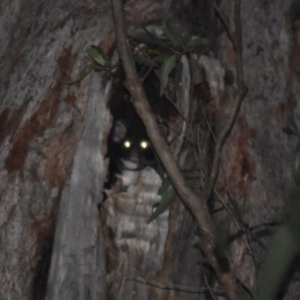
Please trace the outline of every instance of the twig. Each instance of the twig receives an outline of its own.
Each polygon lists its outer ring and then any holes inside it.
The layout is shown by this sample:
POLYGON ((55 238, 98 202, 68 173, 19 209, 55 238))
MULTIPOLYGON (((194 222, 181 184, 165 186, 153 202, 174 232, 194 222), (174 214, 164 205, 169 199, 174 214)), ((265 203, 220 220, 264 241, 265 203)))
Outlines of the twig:
POLYGON ((236 50, 236 48, 237 42, 235 37, 233 33, 231 32, 230 27, 228 23, 228 19, 224 12, 221 9, 217 4, 214 4, 214 8, 216 11, 221 21, 225 27, 226 31, 231 42, 233 46, 234 50, 236 50))
MULTIPOLYGON (((163 290, 170 290, 177 291, 182 293, 197 294, 204 294, 208 292, 210 288, 206 287, 195 289, 189 287, 178 285, 173 284, 170 286, 166 285, 162 285, 161 282, 151 281, 146 280, 143 276, 142 278, 144 279, 142 280, 135 278, 129 278, 124 280, 127 281, 131 281, 143 284, 145 284, 154 288, 160 289, 163 290)), ((213 293, 220 296, 224 296, 224 293, 222 289, 218 288, 217 288, 213 290, 213 293)))
POLYGON ((236 29, 235 27, 236 53, 237 57, 236 61, 237 77, 237 82, 241 89, 245 89, 245 92, 247 92, 247 88, 245 88, 244 83, 243 69, 242 54, 242 40, 241 21, 240 10, 241 4, 240 0, 236 0, 235 2, 234 9, 234 15, 235 23, 236 29))
MULTIPOLYGON (((221 203, 225 208, 227 212, 230 216, 234 223, 236 227, 239 232, 243 232, 244 231, 240 225, 240 224, 233 212, 233 211, 222 198, 220 194, 216 191, 214 191, 214 193, 217 197, 221 203)), ((251 254, 253 253, 252 248, 249 242, 242 236, 242 239, 244 243, 247 247, 249 251, 251 254)))
POLYGON ((204 280, 210 295, 212 296, 210 297, 214 300, 216 300, 216 296, 215 298, 216 293, 214 291, 211 287, 208 281, 206 274, 204 274, 204 280))
POLYGON ((186 183, 175 161, 165 140, 161 137, 157 123, 147 100, 141 84, 141 81, 136 72, 133 59, 124 27, 122 11, 122 0, 112 0, 113 11, 116 33, 118 49, 119 53, 124 69, 126 76, 126 86, 132 97, 133 104, 137 112, 141 118, 145 126, 150 139, 163 165, 169 176, 173 185, 182 201, 189 209, 198 224, 201 235, 201 248, 215 272, 223 286, 228 299, 235 299, 237 291, 236 283, 231 273, 223 273, 223 272, 214 253, 215 245, 215 238, 213 232, 213 227, 206 203, 203 198, 201 198, 190 189, 186 183))
MULTIPOLYGON (((235 0, 235 9, 234 16, 236 29, 233 42, 237 42, 234 46, 236 50, 236 61, 237 79, 238 89, 236 97, 235 97, 232 110, 229 116, 227 124, 225 124, 224 128, 220 133, 217 139, 211 171, 209 181, 207 187, 205 191, 205 198, 207 202, 211 197, 216 180, 217 180, 220 160, 222 149, 232 129, 237 117, 242 101, 246 94, 248 90, 244 83, 243 73, 242 50, 241 22, 240 15, 240 0, 235 0)), ((233 36, 231 32, 228 27, 228 32, 229 36, 233 36)))
POLYGON ((181 130, 177 144, 174 151, 174 156, 177 161, 180 152, 186 135, 188 124, 187 120, 190 112, 190 95, 189 97, 190 91, 190 72, 188 60, 185 54, 181 57, 182 69, 182 73, 181 82, 182 84, 178 92, 178 98, 182 100, 183 106, 183 111, 184 117, 181 130))

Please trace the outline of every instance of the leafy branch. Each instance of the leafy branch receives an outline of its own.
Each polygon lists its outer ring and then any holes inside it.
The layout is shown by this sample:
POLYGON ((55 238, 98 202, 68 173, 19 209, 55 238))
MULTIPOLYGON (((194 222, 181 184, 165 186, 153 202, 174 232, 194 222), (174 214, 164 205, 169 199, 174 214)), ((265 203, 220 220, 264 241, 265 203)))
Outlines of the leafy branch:
POLYGON ((87 53, 91 61, 91 63, 83 68, 76 77, 75 79, 66 84, 71 85, 80 81, 84 79, 91 71, 100 72, 104 71, 109 76, 114 68, 115 67, 111 66, 110 62, 99 47, 95 46, 91 46, 90 48, 86 50, 87 53))
MULTIPOLYGON (((141 118, 146 128, 148 134, 159 157, 175 189, 183 202, 189 209, 193 215, 199 227, 201 235, 201 247, 207 258, 222 284, 225 290, 228 299, 235 299, 237 291, 236 283, 231 272, 224 273, 214 253, 215 247, 215 239, 213 227, 206 203, 206 199, 198 195, 191 190, 178 167, 166 142, 161 136, 154 116, 148 103, 139 77, 136 71, 132 54, 129 45, 126 33, 124 28, 124 24, 122 12, 122 0, 112 0, 113 11, 117 40, 118 50, 124 69, 126 76, 126 80, 125 84, 132 97, 133 104, 137 112, 141 118)), ((221 151, 223 145, 231 129, 236 117, 242 98, 245 93, 238 93, 239 97, 236 98, 233 112, 228 123, 219 139, 219 146, 218 150, 221 151)), ((236 11, 240 6, 240 0, 236 0, 236 11)), ((218 165, 220 153, 218 151, 216 160, 218 165)), ((214 178, 210 181, 214 184, 215 180, 214 178)), ((237 23, 237 27, 240 27, 240 23, 237 23)), ((241 52, 238 57, 241 57, 241 52)))

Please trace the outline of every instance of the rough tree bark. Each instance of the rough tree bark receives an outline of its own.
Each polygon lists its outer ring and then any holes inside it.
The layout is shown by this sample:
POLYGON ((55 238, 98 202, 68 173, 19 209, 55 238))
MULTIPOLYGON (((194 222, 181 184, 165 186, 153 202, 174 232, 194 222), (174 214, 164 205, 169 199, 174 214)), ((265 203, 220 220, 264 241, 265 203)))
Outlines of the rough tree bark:
MULTIPOLYGON (((0 299, 111 299, 107 295, 118 295, 117 291, 107 291, 106 281, 107 261, 97 207, 100 200, 105 172, 104 160, 105 138, 109 129, 109 115, 106 109, 109 87, 104 88, 99 73, 93 73, 76 85, 66 86, 67 82, 89 62, 85 57, 85 49, 91 45, 100 45, 104 51, 111 49, 115 39, 110 1, 71 1, 2 0, 0 6, 0 202, 0 299)), ((293 174, 294 150, 298 140, 281 132, 283 127, 287 127, 292 117, 298 122, 299 107, 296 96, 300 93, 299 75, 300 48, 299 1, 242 1, 241 12, 245 82, 249 90, 234 128, 224 148, 220 172, 215 191, 223 202, 236 205, 242 213, 243 222, 236 222, 236 215, 230 222, 229 231, 236 236, 229 250, 230 263, 233 271, 241 283, 252 291, 256 283, 257 270, 253 256, 260 259, 266 255, 265 250, 253 238, 255 228, 265 228, 280 221, 285 201, 290 190, 294 187, 293 174)), ((195 223, 179 202, 174 202, 169 211, 162 273, 153 281, 142 280, 132 284, 134 288, 147 286, 148 291, 143 291, 151 300, 151 295, 163 299, 199 299, 203 287, 210 284, 203 279, 200 253, 195 238, 199 235, 195 223), (204 283, 199 287, 199 277, 204 283)), ((219 132, 231 108, 230 93, 235 84, 235 53, 227 33, 223 31, 214 50, 214 56, 226 71, 227 89, 225 95, 214 109, 216 122, 214 130, 219 132)), ((161 20, 168 12, 170 1, 141 1, 126 1, 125 10, 130 28, 161 20)), ((219 5, 229 26, 233 31, 233 1, 222 1, 219 5)), ((283 299, 296 299, 300 289, 298 281, 293 280, 286 284, 283 299)), ((219 219, 228 219, 228 214, 223 212, 219 219)), ((130 289, 127 299, 135 299, 130 289)), ((216 213, 213 218, 216 223, 220 217, 216 213)))
POLYGON ((105 295, 104 249, 99 230, 97 206, 102 196, 102 186, 105 174, 103 161, 104 145, 103 141, 109 128, 109 116, 106 106, 107 96, 101 85, 101 76, 95 74, 75 86, 69 87, 66 83, 87 63, 84 52, 87 46, 107 40, 111 29, 110 6, 108 2, 99 3, 95 1, 83 4, 79 1, 58 1, 49 3, 33 1, 2 1, 1 6, 1 40, 0 55, 3 63, 0 71, 1 93, 1 113, 0 117, 1 131, 1 280, 0 299, 44 299, 52 255, 52 266, 50 272, 47 299, 104 299, 105 295))

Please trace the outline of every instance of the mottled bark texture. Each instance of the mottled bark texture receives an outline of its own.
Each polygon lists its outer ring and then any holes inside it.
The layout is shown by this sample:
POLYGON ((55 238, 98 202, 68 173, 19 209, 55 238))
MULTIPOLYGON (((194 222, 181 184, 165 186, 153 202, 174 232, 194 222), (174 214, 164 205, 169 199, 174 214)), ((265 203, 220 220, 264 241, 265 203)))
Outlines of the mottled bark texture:
MULTIPOLYGON (((222 160, 222 169, 217 186, 222 195, 238 206, 245 224, 238 228, 233 222, 230 226, 234 241, 230 246, 232 266, 238 278, 250 289, 256 284, 256 276, 261 270, 258 264, 265 255, 266 240, 256 240, 265 229, 272 231, 281 220, 285 205, 288 201, 290 192, 295 188, 293 173, 295 158, 295 149, 298 141, 296 137, 289 136, 282 131, 283 128, 291 125, 290 120, 294 117, 299 127, 299 108, 298 101, 300 89, 299 74, 296 67, 300 52, 299 39, 299 18, 300 6, 298 1, 250 1, 242 1, 241 12, 242 25, 243 55, 245 82, 249 91, 243 104, 235 126, 224 149, 222 160), (236 233, 240 231, 242 226, 245 235, 236 238, 236 233)), ((225 68, 228 75, 234 70, 235 55, 227 36, 222 34, 219 46, 218 57, 225 68)), ((299 283, 295 280, 290 280, 284 285, 281 297, 285 299, 295 299, 299 293, 300 289, 299 283)), ((228 16, 232 15, 233 8, 227 3, 222 7, 228 16)), ((226 111, 230 110, 226 97, 220 105, 226 111)), ((217 115, 220 120, 225 111, 221 110, 217 115)))
MULTIPOLYGON (((191 216, 179 202, 175 201, 168 212, 149 227, 138 226, 124 211, 131 208, 116 198, 114 202, 106 202, 99 216, 97 206, 102 196, 101 190, 105 174, 104 160, 105 140, 109 127, 109 115, 105 107, 110 87, 102 85, 102 75, 94 72, 74 86, 65 85, 89 62, 84 51, 89 45, 100 45, 105 53, 113 47, 115 36, 109 1, 69 1, 1 0, 0 5, 0 243, 0 299, 190 299, 200 299, 210 285, 212 294, 218 291, 214 280, 204 276, 197 228, 191 216), (126 238, 115 236, 123 225, 120 220, 134 225, 126 238), (132 239, 140 236, 140 248, 130 244, 132 239), (153 239, 147 236, 153 227, 153 239)), ((217 228, 220 221, 225 219, 231 238, 228 250, 231 268, 243 285, 252 291, 256 284, 258 264, 266 255, 264 248, 267 244, 265 239, 258 241, 257 229, 272 229, 271 225, 281 221, 282 212, 290 190, 294 188, 293 174, 294 152, 298 138, 284 134, 281 128, 289 126, 291 118, 299 122, 299 107, 297 99, 300 92, 300 27, 299 23, 300 7, 297 1, 255 1, 242 1, 241 10, 244 74, 248 91, 233 131, 224 147, 219 177, 217 181, 212 207, 218 209, 220 198, 229 208, 238 207, 240 215, 234 209, 230 219, 224 209, 212 215, 217 228)), ((225 92, 216 97, 209 81, 201 86, 201 92, 212 98, 206 108, 208 120, 217 135, 230 113, 233 90, 236 86, 235 53, 228 36, 224 30, 211 54, 225 71, 225 92)), ((131 32, 140 24, 145 25, 161 21, 171 10, 180 27, 186 22, 169 1, 155 1, 137 0, 125 2, 125 12, 131 32)), ((209 5, 193 4, 192 11, 202 10, 208 13, 203 20, 193 13, 193 20, 211 26, 214 13, 209 5)), ((296 299, 300 289, 297 281, 289 280, 281 291, 283 299, 296 299)), ((233 30, 233 1, 222 1, 218 4, 227 17, 228 26, 233 30)), ((205 69, 206 77, 212 74, 205 69)), ((210 159, 206 152, 203 157, 210 159)), ((181 1, 186 5, 191 1, 181 1)))
POLYGON ((0 155, 1 173, 0 212, 1 216, 0 291, 0 299, 45 299, 47 282, 49 281, 47 299, 105 299, 105 280, 103 246, 99 232, 97 205, 101 198, 105 170, 103 162, 104 145, 103 141, 109 128, 109 116, 106 105, 107 96, 101 85, 101 75, 93 74, 76 85, 71 86, 65 85, 89 62, 85 57, 85 50, 88 46, 109 40, 111 33, 110 5, 106 2, 56 1, 47 2, 29 1, 2 1, 0 5, 0 28, 1 46, 0 95, 1 103, 0 124, 1 148, 0 155))

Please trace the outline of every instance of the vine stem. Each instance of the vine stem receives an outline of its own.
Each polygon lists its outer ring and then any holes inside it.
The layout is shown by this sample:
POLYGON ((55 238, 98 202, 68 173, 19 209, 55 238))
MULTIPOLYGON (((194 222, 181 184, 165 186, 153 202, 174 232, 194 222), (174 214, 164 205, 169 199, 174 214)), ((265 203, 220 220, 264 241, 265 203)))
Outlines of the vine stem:
POLYGON ((190 210, 198 225, 201 236, 201 248, 220 281, 224 289, 228 299, 236 299, 237 289, 236 282, 231 272, 224 273, 215 255, 215 240, 213 226, 207 206, 204 198, 198 195, 191 190, 185 181, 181 172, 178 167, 166 142, 160 134, 159 129, 144 92, 141 81, 136 71, 133 59, 124 25, 123 14, 122 0, 112 0, 113 13, 115 26, 118 50, 126 76, 126 80, 125 85, 132 97, 132 101, 135 108, 142 120, 145 126, 150 139, 173 185, 185 206, 190 210))

